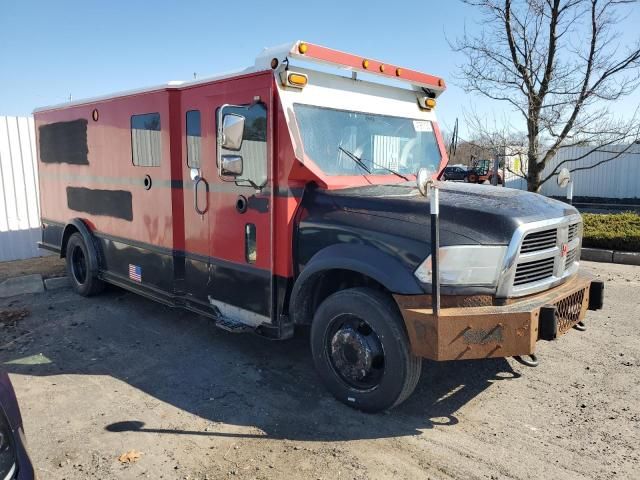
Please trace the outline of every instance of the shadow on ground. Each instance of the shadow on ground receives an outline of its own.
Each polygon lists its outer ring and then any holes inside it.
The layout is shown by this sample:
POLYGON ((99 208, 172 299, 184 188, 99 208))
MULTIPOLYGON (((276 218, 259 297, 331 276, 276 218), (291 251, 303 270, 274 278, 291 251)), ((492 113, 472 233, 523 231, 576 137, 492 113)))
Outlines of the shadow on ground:
MULTIPOLYGON (((81 298, 68 291, 18 299, 0 306, 14 308, 28 307, 32 314, 14 327, 13 335, 7 336, 0 330, 0 364, 10 372, 28 375, 110 375, 162 401, 211 421, 227 424, 256 427, 272 438, 333 441, 414 435, 435 425, 455 425, 460 421, 455 414, 461 407, 496 382, 518 378, 505 359, 437 363, 425 361, 421 381, 412 397, 390 413, 373 415, 357 412, 335 401, 319 382, 311 361, 306 332, 299 332, 293 340, 276 342, 250 335, 235 335, 219 330, 208 320, 193 314, 169 308, 117 289, 111 289, 103 295, 89 299, 81 298)), ((122 418, 121 421, 103 426, 111 432, 133 431, 171 434, 252 437, 251 435, 203 431, 170 430, 158 425, 146 425, 135 418, 122 418)))

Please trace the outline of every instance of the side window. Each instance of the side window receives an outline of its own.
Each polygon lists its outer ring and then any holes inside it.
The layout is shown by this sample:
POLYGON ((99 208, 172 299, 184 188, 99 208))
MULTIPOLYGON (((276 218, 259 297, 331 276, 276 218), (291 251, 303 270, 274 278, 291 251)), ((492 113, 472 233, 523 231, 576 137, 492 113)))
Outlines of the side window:
POLYGON ((158 167, 161 163, 161 126, 159 113, 149 113, 147 114, 135 115, 131 116, 131 133, 132 155, 133 165, 147 167, 158 167))
MULTIPOLYGON (((249 106, 230 106, 224 107, 221 113, 219 108, 216 112, 216 124, 223 120, 227 114, 238 115, 244 118, 244 127, 240 148, 234 150, 221 147, 219 163, 224 156, 228 159, 241 157, 242 166, 241 173, 230 178, 225 175, 220 175, 224 180, 235 181, 239 185, 245 185, 249 186, 253 184, 260 187, 265 185, 267 181, 267 110, 264 104, 257 103, 249 106)), ((222 126, 218 125, 218 137, 222 126)), ((220 137, 217 142, 222 145, 220 137)))
POLYGON ((199 110, 186 111, 186 127, 187 149, 187 166, 190 168, 200 168, 201 164, 201 115, 199 110))

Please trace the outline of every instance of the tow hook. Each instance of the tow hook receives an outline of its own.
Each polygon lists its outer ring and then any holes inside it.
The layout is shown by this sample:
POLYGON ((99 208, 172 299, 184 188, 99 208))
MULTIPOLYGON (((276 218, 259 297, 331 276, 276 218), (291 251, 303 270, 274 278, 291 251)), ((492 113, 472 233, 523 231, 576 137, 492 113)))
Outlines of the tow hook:
POLYGON ((513 358, 520 363, 526 366, 531 367, 536 367, 540 364, 539 363, 538 357, 534 354, 529 354, 531 355, 521 356, 514 356, 513 358))
POLYGON ((587 329, 587 327, 583 321, 581 321, 576 324, 575 324, 573 328, 580 331, 586 331, 587 329))

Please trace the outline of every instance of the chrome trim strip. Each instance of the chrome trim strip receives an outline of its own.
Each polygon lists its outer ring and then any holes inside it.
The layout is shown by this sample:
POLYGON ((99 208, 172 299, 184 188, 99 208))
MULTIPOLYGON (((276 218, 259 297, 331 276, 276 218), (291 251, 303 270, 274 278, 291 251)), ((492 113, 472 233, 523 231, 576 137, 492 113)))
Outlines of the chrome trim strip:
POLYGON ((10 480, 14 479, 14 476, 16 472, 16 464, 14 463, 11 468, 10 470, 4 479, 5 480, 10 480))
POLYGON ((577 273, 579 262, 575 262, 567 270, 564 265, 565 257, 558 255, 561 244, 568 243, 569 250, 576 247, 580 248, 582 231, 579 225, 577 238, 567 243, 569 225, 576 223, 582 223, 582 218, 578 213, 568 216, 523 224, 517 228, 509 244, 499 279, 496 294, 497 298, 517 297, 536 293, 550 288, 564 282, 568 278, 577 273), (546 258, 554 258, 554 274, 550 278, 516 287, 513 285, 518 264, 527 261, 540 260, 546 258), (524 253, 520 257, 520 248, 526 235, 548 229, 553 227, 558 228, 557 242, 556 247, 536 252, 524 253))

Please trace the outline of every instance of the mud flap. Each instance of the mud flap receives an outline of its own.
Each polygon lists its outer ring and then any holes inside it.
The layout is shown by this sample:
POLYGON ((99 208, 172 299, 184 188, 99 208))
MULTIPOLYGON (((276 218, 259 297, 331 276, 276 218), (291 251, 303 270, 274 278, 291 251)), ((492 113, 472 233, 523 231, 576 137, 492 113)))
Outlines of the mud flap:
POLYGON ((604 292, 604 281, 595 280, 591 282, 589 292, 589 301, 588 310, 599 310, 603 308, 604 292))

